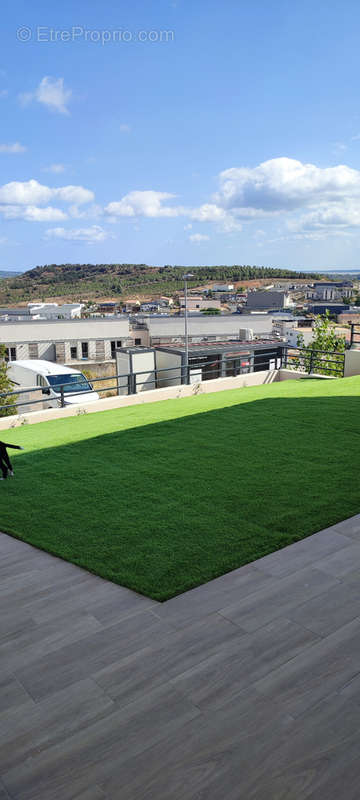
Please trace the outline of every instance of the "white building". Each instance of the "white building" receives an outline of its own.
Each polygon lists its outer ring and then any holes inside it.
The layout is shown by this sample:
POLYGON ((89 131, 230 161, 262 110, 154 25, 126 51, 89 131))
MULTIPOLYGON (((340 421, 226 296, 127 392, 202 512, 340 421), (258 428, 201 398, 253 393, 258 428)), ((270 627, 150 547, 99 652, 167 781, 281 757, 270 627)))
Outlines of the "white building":
POLYGON ((225 284, 215 284, 211 287, 211 291, 220 292, 230 292, 234 290, 234 286, 233 284, 229 284, 223 283, 225 284))
POLYGON ((40 302, 36 303, 28 303, 28 308, 31 316, 37 319, 45 319, 49 320, 54 319, 72 319, 81 318, 81 311, 85 304, 79 303, 68 303, 60 305, 53 303, 40 302))
POLYGON ((115 358, 115 349, 135 343, 131 337, 128 317, 107 319, 97 318, 70 320, 36 320, 21 322, 0 322, 0 341, 7 348, 7 360, 42 359, 60 363, 72 363, 86 361, 104 362, 115 358))
POLYGON ((275 334, 284 340, 291 346, 296 347, 298 343, 298 338, 301 334, 305 346, 311 342, 313 337, 313 331, 311 327, 298 326, 298 322, 295 320, 281 320, 273 319, 273 333, 275 334))

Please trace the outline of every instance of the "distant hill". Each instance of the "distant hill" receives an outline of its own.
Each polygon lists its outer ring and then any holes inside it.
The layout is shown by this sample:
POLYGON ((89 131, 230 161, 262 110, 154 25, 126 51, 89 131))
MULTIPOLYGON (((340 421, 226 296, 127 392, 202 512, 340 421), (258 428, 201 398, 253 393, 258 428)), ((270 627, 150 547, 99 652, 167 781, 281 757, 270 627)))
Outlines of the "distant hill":
POLYGON ((227 282, 236 282, 255 279, 294 278, 319 278, 320 275, 291 270, 244 265, 204 267, 162 266, 149 266, 145 264, 51 264, 34 268, 14 277, 13 273, 2 281, 0 287, 0 306, 40 298, 65 298, 69 300, 94 300, 99 297, 120 296, 124 299, 128 296, 159 294, 173 294, 184 289, 183 277, 185 273, 194 272, 194 279, 189 281, 189 287, 205 284, 210 281, 227 282))
POLYGON ((0 270, 0 279, 3 278, 13 277, 23 274, 20 272, 13 271, 7 270, 9 271, 0 270))

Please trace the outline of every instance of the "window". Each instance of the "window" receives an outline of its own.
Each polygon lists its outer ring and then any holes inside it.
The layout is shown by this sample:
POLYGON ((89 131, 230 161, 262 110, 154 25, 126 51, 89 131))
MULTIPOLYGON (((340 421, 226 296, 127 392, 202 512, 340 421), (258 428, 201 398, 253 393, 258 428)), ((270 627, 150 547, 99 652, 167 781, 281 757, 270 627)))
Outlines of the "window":
POLYGON ((140 345, 141 345, 141 338, 135 338, 135 346, 140 345))
POLYGON ((32 344, 29 344, 29 358, 32 359, 38 359, 38 344, 36 343, 32 344))
POLYGON ((70 355, 71 359, 77 359, 77 346, 71 346, 70 349, 70 355))
POLYGON ((5 361, 12 361, 16 360, 16 347, 5 348, 5 361))
POLYGON ((88 357, 88 342, 83 342, 81 343, 82 357, 83 359, 87 359, 88 357))
POLYGON ((48 381, 50 386, 52 386, 57 393, 60 391, 60 387, 63 386, 64 393, 71 393, 90 392, 92 391, 91 386, 83 374, 79 373, 72 374, 66 373, 61 373, 58 375, 48 375, 48 381))
POLYGON ((122 341, 120 340, 116 340, 118 341, 111 341, 111 358, 115 359, 116 349, 122 347, 122 341))

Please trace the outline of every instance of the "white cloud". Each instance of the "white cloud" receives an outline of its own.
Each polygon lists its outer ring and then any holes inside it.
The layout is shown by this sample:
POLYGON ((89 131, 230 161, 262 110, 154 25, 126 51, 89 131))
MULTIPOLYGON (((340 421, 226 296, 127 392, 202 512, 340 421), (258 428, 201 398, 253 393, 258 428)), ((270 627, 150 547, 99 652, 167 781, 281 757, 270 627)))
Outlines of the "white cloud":
POLYGON ((360 227, 360 206, 359 201, 347 200, 346 199, 342 202, 321 205, 315 209, 294 219, 290 219, 287 223, 288 230, 296 234, 317 234, 317 238, 326 236, 329 232, 341 234, 343 232, 360 227))
POLYGON ((55 163, 43 168, 43 171, 52 173, 57 174, 59 174, 65 171, 65 167, 63 164, 59 163, 55 163))
POLYGON ((17 154, 23 153, 27 150, 26 146, 22 145, 18 142, 14 142, 16 143, 8 144, 0 144, 0 153, 17 154))
POLYGON ((37 181, 32 179, 26 182, 14 181, 0 186, 0 203, 25 205, 29 204, 42 205, 48 203, 51 199, 56 198, 63 202, 79 204, 88 203, 94 199, 94 193, 84 187, 71 185, 57 188, 51 188, 41 184, 37 181))
POLYGON ((165 192, 161 192, 148 190, 146 191, 132 191, 126 195, 119 201, 115 201, 108 204, 105 209, 106 213, 113 217, 130 217, 141 216, 150 218, 167 217, 175 217, 184 213, 184 209, 177 207, 164 206, 163 201, 172 199, 175 195, 165 192))
POLYGON ((70 113, 67 106, 72 94, 71 89, 64 89, 64 78, 54 78, 46 75, 41 81, 39 85, 33 92, 23 93, 19 95, 20 102, 25 106, 35 101, 45 106, 50 110, 66 115, 70 113))
POLYGON ((61 201, 78 205, 86 204, 94 199, 94 193, 91 191, 81 186, 71 185, 66 186, 52 190, 54 196, 58 197, 61 201))
POLYGON ((0 98, 6 98, 8 95, 8 90, 6 89, 1 89, 0 92, 0 98))
POLYGON ((27 221, 44 222, 50 222, 61 221, 67 219, 67 214, 62 210, 50 206, 46 207, 40 207, 32 205, 0 205, 0 211, 6 219, 22 219, 27 221))
POLYGON ((189 236, 189 240, 195 243, 199 243, 198 244, 205 241, 207 241, 211 238, 209 236, 198 233, 197 233, 189 236))
POLYGON ((0 186, 0 211, 6 219, 21 219, 33 222, 49 222, 61 221, 68 218, 68 212, 47 204, 53 200, 70 205, 69 209, 76 203, 76 207, 81 204, 88 203, 93 200, 94 196, 93 192, 81 186, 70 185, 57 188, 52 188, 41 184, 34 180, 24 182, 14 181, 0 186))
POLYGON ((204 204, 198 208, 193 209, 190 213, 192 219, 202 222, 217 222, 222 221, 226 218, 226 213, 224 209, 212 203, 204 204))
POLYGON ((99 226, 94 225, 88 228, 72 229, 66 229, 62 227, 53 228, 46 231, 46 237, 89 244, 99 243, 111 237, 110 233, 99 226))
POLYGON ((120 124, 119 128, 120 132, 126 133, 130 133, 131 131, 131 126, 128 124, 120 124))
POLYGON ((84 209, 80 209, 77 204, 70 205, 68 209, 69 215, 74 218, 79 219, 94 219, 99 217, 103 215, 103 210, 101 206, 95 203, 93 203, 84 209))
POLYGON ((360 195, 360 172, 345 165, 326 168, 320 168, 310 164, 303 164, 299 161, 287 158, 277 158, 262 163, 256 168, 234 168, 223 171, 220 175, 220 190, 215 197, 216 204, 241 216, 249 216, 249 210, 265 214, 301 208, 326 199, 330 201, 348 195, 360 195))
POLYGON ((23 205, 30 204, 45 204, 51 200, 53 190, 46 186, 41 185, 35 180, 30 180, 26 182, 22 182, 14 181, 0 186, 0 203, 11 204, 19 204, 23 205))

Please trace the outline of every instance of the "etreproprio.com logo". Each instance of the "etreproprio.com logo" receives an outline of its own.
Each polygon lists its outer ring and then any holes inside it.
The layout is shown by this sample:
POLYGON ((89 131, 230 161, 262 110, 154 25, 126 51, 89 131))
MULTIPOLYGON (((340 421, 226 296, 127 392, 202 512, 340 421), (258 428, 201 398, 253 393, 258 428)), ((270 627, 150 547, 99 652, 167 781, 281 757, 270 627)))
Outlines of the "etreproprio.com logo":
POLYGON ((88 29, 82 26, 73 26, 67 29, 58 29, 47 26, 37 26, 33 28, 26 26, 20 26, 16 32, 16 36, 19 42, 52 43, 68 43, 81 42, 99 44, 103 45, 108 44, 131 43, 167 43, 175 41, 175 32, 172 30, 146 30, 130 31, 122 28, 108 29, 88 29))

